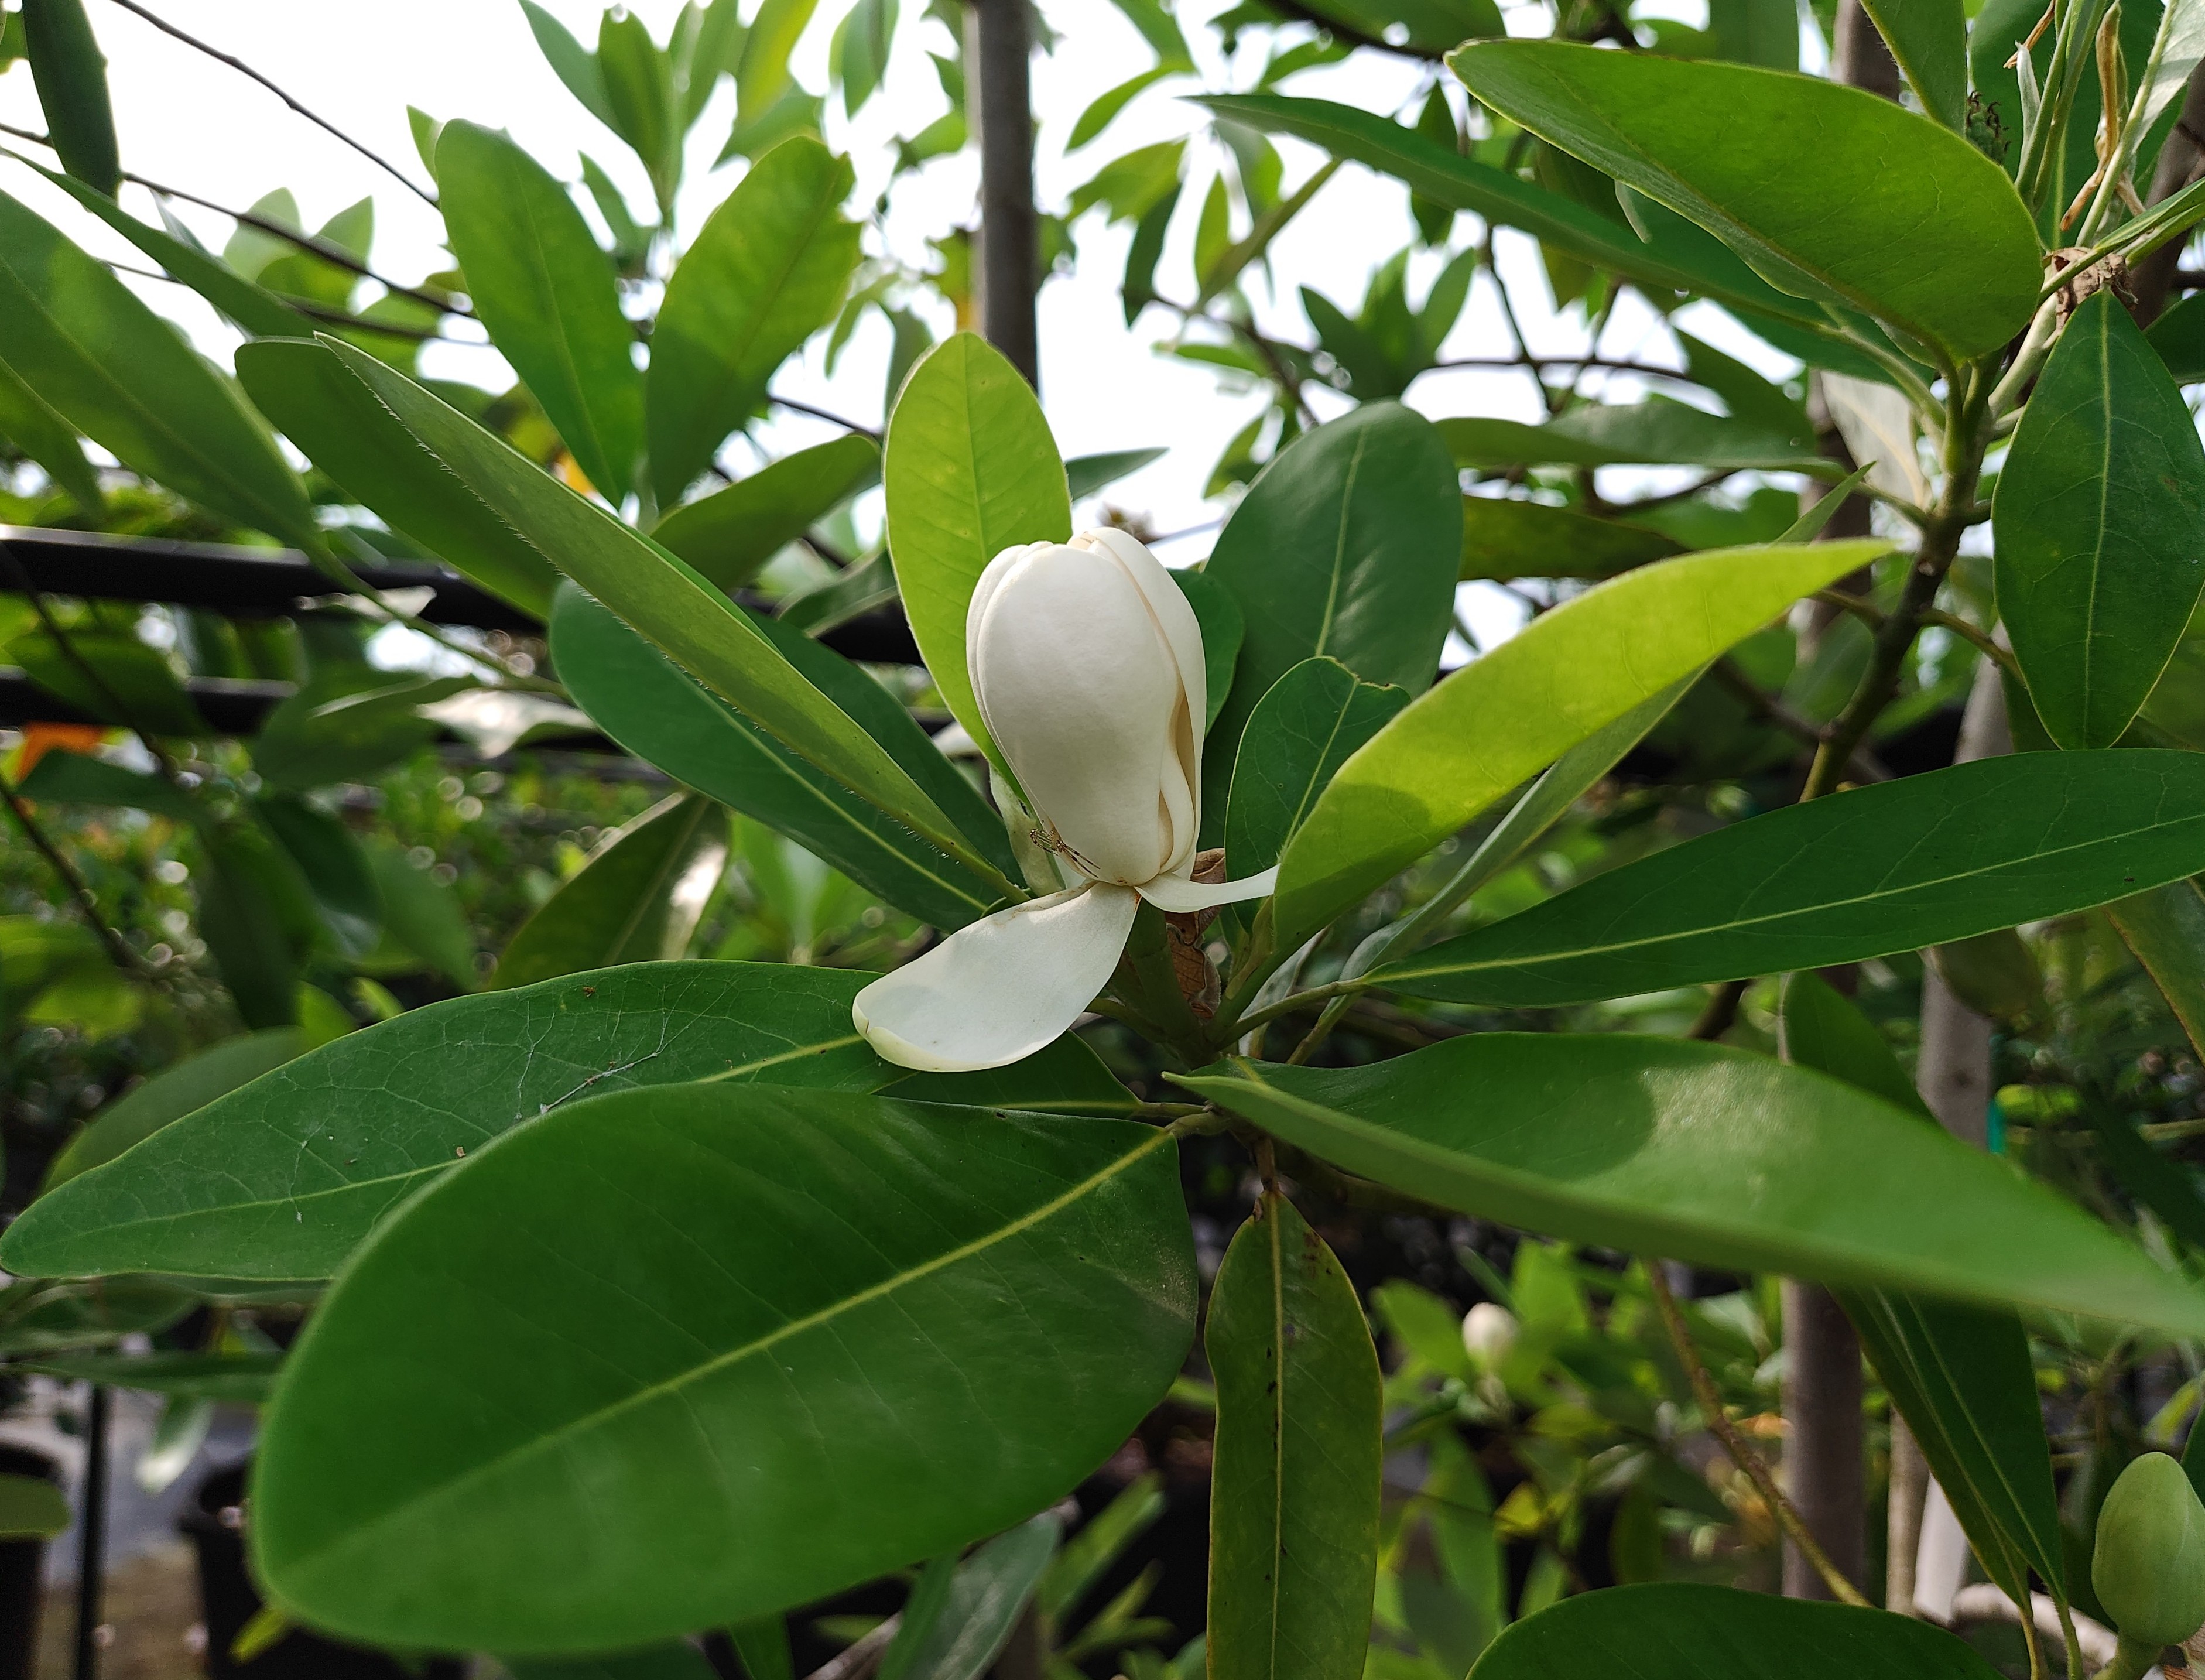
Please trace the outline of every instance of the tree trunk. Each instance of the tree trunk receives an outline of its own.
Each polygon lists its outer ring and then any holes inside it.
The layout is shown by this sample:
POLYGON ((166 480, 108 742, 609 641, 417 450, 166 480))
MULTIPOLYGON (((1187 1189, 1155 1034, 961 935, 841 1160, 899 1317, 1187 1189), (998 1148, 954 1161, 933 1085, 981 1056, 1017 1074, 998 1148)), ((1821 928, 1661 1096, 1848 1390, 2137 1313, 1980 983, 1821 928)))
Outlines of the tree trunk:
POLYGON ((1887 1541, 1885 1607, 1897 1613, 1914 1616, 1917 1557, 1929 1478, 1926 1459, 1905 1421, 1894 1410, 1890 1418, 1890 1470, 1887 1496, 1887 1541))
POLYGON ((1032 182, 1032 134, 1029 66, 1031 45, 1030 0, 968 0, 966 108, 981 153, 980 226, 973 272, 983 334, 1033 384, 1038 383, 1035 297, 1038 283, 1037 227, 1032 182))
MULTIPOLYGON (((2194 72, 2177 122, 2162 146, 2147 197, 2149 204, 2159 204, 2205 174, 2205 69, 2194 72)), ((2136 317, 2148 325, 2166 307, 2180 257, 2191 241, 2184 236, 2168 241, 2138 264, 2132 277, 2136 317)))

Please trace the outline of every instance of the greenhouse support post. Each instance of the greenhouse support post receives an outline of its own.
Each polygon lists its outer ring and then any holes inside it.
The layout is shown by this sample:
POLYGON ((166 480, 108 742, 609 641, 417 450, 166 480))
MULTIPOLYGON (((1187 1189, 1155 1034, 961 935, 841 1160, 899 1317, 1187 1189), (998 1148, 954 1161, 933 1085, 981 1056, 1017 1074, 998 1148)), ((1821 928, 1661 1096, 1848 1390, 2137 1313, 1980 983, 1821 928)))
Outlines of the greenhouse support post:
POLYGON ((1033 143, 1029 63, 1032 43, 1029 0, 967 0, 968 110, 981 154, 980 223, 976 273, 978 316, 983 334, 1031 384, 1037 384, 1036 310, 1037 248, 1033 187, 1033 143))

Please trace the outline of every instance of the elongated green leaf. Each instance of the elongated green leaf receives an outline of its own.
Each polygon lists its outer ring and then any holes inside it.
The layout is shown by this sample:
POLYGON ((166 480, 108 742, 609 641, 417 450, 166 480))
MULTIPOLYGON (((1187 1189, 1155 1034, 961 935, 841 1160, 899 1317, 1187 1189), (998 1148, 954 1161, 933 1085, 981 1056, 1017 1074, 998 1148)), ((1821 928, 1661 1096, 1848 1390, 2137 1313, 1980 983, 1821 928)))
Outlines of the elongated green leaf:
POLYGON ((51 1356, 23 1362, 27 1367, 57 1377, 187 1399, 202 1399, 242 1404, 260 1404, 267 1399, 283 1357, 280 1352, 193 1353, 158 1351, 140 1355, 87 1354, 51 1356))
POLYGON ((405 849, 379 838, 370 841, 366 849, 382 903, 386 945, 409 954, 461 991, 471 991, 478 984, 474 935, 455 893, 426 868, 416 867, 405 849))
POLYGON ((325 338, 321 341, 378 396, 415 437, 539 552, 708 685, 734 703, 792 749, 954 855, 970 858, 954 825, 903 766, 792 665, 764 630, 689 568, 587 501, 567 491, 496 438, 410 380, 355 349, 325 338))
POLYGON ((21 11, 25 47, 51 140, 68 173, 112 199, 121 183, 119 151, 106 75, 106 65, 81 0, 24 0, 21 11))
POLYGON ((798 136, 767 152, 714 211, 669 280, 653 331, 646 394, 652 478, 663 504, 670 504, 707 465, 724 438, 763 408, 768 381, 780 364, 835 316, 859 253, 859 228, 838 212, 853 182, 852 166, 810 136, 798 136))
POLYGON ((304 488, 235 389, 105 268, 12 198, 0 194, 0 315, 9 325, 0 354, 15 374, 66 421, 110 450, 122 463, 216 511, 312 551, 321 544, 304 488))
POLYGON ((306 1039, 295 1028, 282 1028, 243 1035, 186 1058, 161 1071, 107 1106, 72 1138, 50 1165, 45 1183, 46 1191, 116 1157, 177 1118, 199 1109, 300 1054, 306 1047, 306 1039))
POLYGON ((297 868, 319 920, 323 934, 342 958, 363 958, 377 944, 383 916, 379 889, 363 846, 341 819, 294 795, 279 794, 254 799, 250 805, 254 816, 297 868))
POLYGON ((1998 483, 1994 521, 1998 605, 2040 718, 2062 748, 2106 747, 2118 740, 2141 709, 2173 653, 2205 586, 2205 451, 2177 384, 2117 298, 2093 294, 2076 309, 2037 382, 1998 483))
POLYGON ((1162 448, 1146 448, 1104 452, 1071 459, 1065 463, 1069 494, 1074 501, 1096 494, 1110 485, 1163 457, 1168 451, 1162 448))
POLYGON ((1374 981, 1418 995, 1519 1005, 1614 997, 1711 980, 1823 967, 1954 940, 2108 902, 2205 869, 2205 757, 2159 751, 2013 754, 1864 787, 1765 814, 1602 875, 1546 903, 1376 972, 1374 981))
POLYGON ((2109 905, 2111 917, 2130 948, 2153 978, 2195 1047, 2205 1047, 2205 897, 2195 879, 2170 883, 2152 891, 2109 905))
POLYGON ((1243 877, 1270 867, 1341 763, 1410 702, 1407 690, 1363 682, 1335 659, 1317 657, 1296 666, 1280 679, 1251 714, 1233 772, 1225 842, 1229 870, 1243 877))
POLYGON ((1367 404, 1295 441, 1269 465, 1236 509, 1204 569, 1205 575, 1229 587, 1239 602, 1247 625, 1232 688, 1210 733, 1204 764, 1205 843, 1221 832, 1236 746, 1255 707, 1287 671, 1311 657, 1336 658, 1358 678, 1420 693, 1430 684, 1449 628, 1461 549, 1461 500, 1457 477, 1439 434, 1428 420, 1396 403, 1367 404))
POLYGON ((1923 109, 1949 129, 1965 134, 1968 86, 1967 17, 1963 0, 1863 0, 1863 7, 1880 30, 1923 109))
POLYGON ((1056 1551, 1062 1530, 1062 1519, 1046 1511, 987 1542, 954 1569, 940 1610, 924 1636, 900 1654, 900 1680, 976 1680, 996 1661, 1056 1551))
POLYGON ((57 1534, 68 1528, 74 1517, 68 1499, 58 1486, 45 1478, 10 1474, 0 1475, 0 1540, 44 1540, 57 1534))
POLYGON ((1204 1344, 1216 1380, 1218 1409, 1212 1497, 1208 1660, 1212 1680, 1305 1680, 1358 1674, 1369 1641, 1378 1551, 1382 1460, 1382 1378, 1356 1290, 1330 1249, 1283 1196, 1266 1195, 1234 1237, 1214 1285, 1204 1344))
POLYGON ((1625 1586, 1564 1600, 1504 1631, 1471 1671, 1471 1680, 1551 1680, 1564 1674, 1611 1675, 1632 1680, 1857 1680, 1871 1673, 1881 1680, 1991 1680, 1999 1672, 1955 1634, 1896 1613, 1674 1582, 1625 1586))
POLYGON ((239 378, 259 409, 327 474, 386 522, 503 600, 538 617, 545 616, 558 575, 555 569, 452 474, 322 343, 275 340, 243 345, 235 354, 239 378))
POLYGON ((1832 81, 1744 66, 1616 53, 1561 41, 1476 42, 1452 55, 1449 65, 1482 101, 1545 139, 1714 232, 1783 291, 1859 308, 1957 359, 1988 354, 2023 328, 2036 308, 2040 250, 2026 210, 2000 170, 1959 134, 1875 95, 1832 81))
POLYGON ((1677 554, 1682 545, 1660 533, 1622 521, 1597 519, 1571 509, 1513 498, 1473 496, 1464 498, 1464 538, 1460 578, 1575 577, 1599 579, 1677 554))
POLYGON ((614 126, 613 114, 594 55, 579 43, 561 22, 533 0, 520 1, 539 50, 568 90, 609 128, 614 126))
POLYGON ((1875 541, 1829 543, 1712 551, 1643 567, 1602 585, 1551 612, 1420 697, 1344 765, 1282 857, 1275 908, 1281 947, 1288 948, 1576 744, 1759 628, 1797 599, 1873 560, 1887 545, 1875 541))
POLYGON ((302 882, 264 834, 249 825, 220 829, 210 825, 200 831, 202 861, 197 882, 199 930, 246 1027, 258 1030, 291 1026, 298 1022, 299 956, 308 915, 302 882))
POLYGON ((506 135, 470 122, 454 121, 443 129, 437 149, 440 202, 451 244, 465 274, 469 297, 498 349, 535 396, 589 481, 616 503, 632 490, 644 441, 643 382, 633 360, 634 332, 621 312, 614 271, 567 191, 506 135))
POLYGON ((1326 1070, 1234 1060, 1175 1080, 1311 1153, 1429 1202, 1575 1241, 1719 1266, 1926 1292, 1988 1303, 2049 1308, 2189 1333, 2205 1320, 2205 1295, 2054 1193, 1910 1115, 1823 1075, 1717 1045, 1630 1035, 1489 1033, 1466 1036, 1364 1068, 1326 1070))
POLYGON ((1457 464, 1497 469, 1519 464, 1691 464, 1711 468, 1791 470, 1835 476, 1842 465, 1815 453, 1810 444, 1754 424, 1709 414, 1679 402, 1651 399, 1634 405, 1584 405, 1541 426, 1488 418, 1452 418, 1437 422, 1457 464))
POLYGON ((748 581, 771 557, 858 491, 877 480, 880 467, 879 449, 868 438, 854 433, 777 460, 752 476, 672 511, 653 528, 652 538, 729 594, 748 581))
POLYGON ((1828 331, 1828 319, 1801 301, 1779 290, 1691 223, 1683 224, 1693 238, 1642 238, 1631 227, 1567 196, 1465 157, 1382 116, 1331 102, 1271 94, 1207 96, 1195 101, 1225 116, 1267 133, 1290 134, 1398 178, 1432 201, 1533 234, 1543 243, 1592 265, 1656 287, 1693 293, 1773 314, 1818 337, 1828 331))
POLYGON ((735 710, 705 690, 603 607, 570 586, 561 593, 552 615, 551 641, 556 665, 577 702, 620 744, 683 782, 794 839, 872 892, 945 930, 960 927, 1000 906, 999 896, 969 871, 775 742, 735 710))
POLYGON ((692 1086, 604 1097, 544 1117, 412 1202, 345 1272, 295 1346, 256 1460, 253 1561, 275 1603, 340 1635, 417 1646, 547 1652, 615 1647, 816 1600, 918 1557, 938 1556, 1059 1498, 1117 1448, 1176 1374, 1192 1334, 1195 1271, 1170 1135, 1138 1123, 926 1107, 855 1095, 692 1086))
POLYGON ((1205 702, 1203 728, 1205 735, 1219 717, 1234 680, 1240 651, 1245 638, 1245 616, 1238 599, 1228 587, 1204 571, 1188 569, 1173 571, 1173 579, 1195 613, 1203 643, 1205 668, 1205 702))
POLYGON ((50 480, 87 512, 96 512, 103 503, 98 474, 86 459, 74 428, 0 361, 0 439, 4 439, 45 469, 50 480))
POLYGON ((692 795, 671 796, 623 827, 521 927, 500 958, 495 984, 506 988, 522 986, 588 969, 681 957, 726 868, 728 835, 723 810, 710 801, 692 795))
POLYGON ((596 61, 615 128, 634 151, 650 176, 663 220, 670 217, 670 206, 681 170, 680 140, 685 126, 677 118, 674 66, 668 54, 657 46, 643 19, 621 8, 601 14, 596 61))
POLYGON ((329 1276, 383 1215, 411 1192, 509 1128, 593 1093, 704 1079, 874 1089, 903 1075, 866 1047, 851 1025, 850 1001, 871 976, 853 972, 738 963, 648 963, 428 1005, 322 1046, 158 1131, 128 1153, 42 1197, 5 1234, 6 1266, 27 1276, 71 1276, 146 1271, 187 1275, 288 1278, 329 1276))
POLYGON ((1035 541, 1066 541, 1071 534, 1070 501, 1064 470, 1035 395, 1009 363, 976 335, 960 332, 930 351, 911 371, 889 419, 884 465, 889 545, 900 591, 923 658, 954 716, 993 758, 997 756, 974 699, 966 662, 966 611, 981 571, 1004 548, 1035 541))

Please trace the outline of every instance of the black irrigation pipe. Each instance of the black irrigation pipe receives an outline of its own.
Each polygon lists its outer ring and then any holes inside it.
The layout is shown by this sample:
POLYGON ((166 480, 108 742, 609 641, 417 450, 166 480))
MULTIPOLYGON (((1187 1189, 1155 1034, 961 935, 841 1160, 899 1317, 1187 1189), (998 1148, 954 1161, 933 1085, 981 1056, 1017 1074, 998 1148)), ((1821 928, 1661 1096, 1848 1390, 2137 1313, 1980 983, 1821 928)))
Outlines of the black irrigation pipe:
POLYGON ((80 1548, 73 1670, 74 1680, 94 1680, 98 1672, 106 1558, 110 1445, 112 1390, 96 1383, 90 1385, 85 1439, 86 1457, 80 1524, 80 1548))

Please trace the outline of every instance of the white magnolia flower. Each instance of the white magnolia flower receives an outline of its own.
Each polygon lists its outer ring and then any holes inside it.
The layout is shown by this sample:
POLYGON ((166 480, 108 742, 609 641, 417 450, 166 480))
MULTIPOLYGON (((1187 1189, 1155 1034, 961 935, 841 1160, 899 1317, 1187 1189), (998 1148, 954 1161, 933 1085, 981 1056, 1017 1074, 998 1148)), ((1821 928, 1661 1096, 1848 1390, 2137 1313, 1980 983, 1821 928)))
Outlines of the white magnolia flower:
POLYGON ((1070 1026, 1111 978, 1141 898, 1168 912, 1188 912, 1269 892, 1276 872, 1210 886, 1191 880, 1199 822, 1205 665, 1198 625, 1181 591, 1142 543, 1120 530, 1085 532, 1067 545, 1038 543, 1005 551, 981 575, 967 611, 966 662, 982 719, 1032 807, 1042 842, 1054 855, 1067 889, 1002 910, 954 933, 922 957, 862 990, 853 1005, 855 1027, 886 1059, 924 1071, 962 1071, 1005 1065, 1035 1052, 1070 1026))

